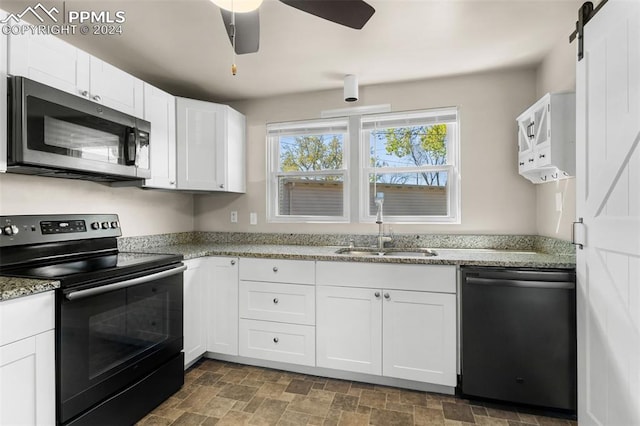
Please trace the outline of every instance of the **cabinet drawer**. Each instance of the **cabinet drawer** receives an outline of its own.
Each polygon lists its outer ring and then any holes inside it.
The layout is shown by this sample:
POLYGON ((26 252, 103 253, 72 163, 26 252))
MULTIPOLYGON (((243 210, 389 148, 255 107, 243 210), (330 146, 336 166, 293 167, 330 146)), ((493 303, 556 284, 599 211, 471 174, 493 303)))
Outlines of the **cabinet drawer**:
POLYGON ((315 366, 315 327, 311 326, 277 323, 244 319, 240 319, 240 335, 239 350, 240 356, 311 366, 315 366))
POLYGON ((542 148, 536 149, 535 156, 535 163, 536 167, 542 167, 547 166, 552 164, 551 153, 551 148, 548 144, 547 146, 542 148))
POLYGON ((456 267, 452 265, 423 265, 373 264, 349 262, 332 262, 318 261, 317 266, 317 286, 338 286, 372 288, 395 290, 424 291, 444 293, 456 293, 456 267))
POLYGON ((240 261, 240 280, 304 284, 313 285, 315 282, 315 261, 271 259, 242 258, 240 261))
POLYGON ((311 325, 315 325, 315 287, 307 285, 288 284, 248 281, 240 281, 240 317, 244 318, 311 325))
POLYGON ((534 154, 531 150, 519 154, 518 159, 519 162, 518 165, 519 172, 527 171, 533 168, 535 163, 534 154))
POLYGON ((0 346, 53 329, 54 327, 54 291, 49 291, 42 293, 36 294, 0 302, 0 346))

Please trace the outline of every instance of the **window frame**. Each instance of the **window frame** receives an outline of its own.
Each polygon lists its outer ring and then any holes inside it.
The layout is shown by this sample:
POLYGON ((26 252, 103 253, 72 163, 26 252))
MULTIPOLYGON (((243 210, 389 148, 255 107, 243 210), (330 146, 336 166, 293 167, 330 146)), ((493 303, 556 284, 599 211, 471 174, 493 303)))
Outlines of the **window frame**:
POLYGON ((375 215, 369 214, 369 174, 373 172, 384 173, 408 173, 436 171, 443 171, 447 173, 447 215, 384 216, 384 222, 391 224, 461 224, 460 130, 460 112, 458 107, 439 108, 378 114, 360 114, 343 117, 274 123, 267 123, 266 135, 267 153, 266 167, 267 181, 266 195, 267 199, 267 223, 375 223, 375 215), (368 132, 362 124, 378 120, 382 121, 415 120, 424 119, 424 123, 415 125, 439 124, 443 121, 434 121, 435 117, 455 114, 453 133, 448 140, 446 165, 437 165, 398 167, 370 167, 370 146, 368 132), (343 189, 343 212, 342 216, 310 215, 280 215, 278 211, 279 204, 278 180, 283 177, 326 176, 342 175, 343 189), (313 129, 328 129, 338 127, 346 129, 340 132, 343 136, 343 163, 341 169, 314 171, 280 172, 280 136, 300 134, 317 135, 313 129))
POLYGON ((349 223, 351 215, 350 204, 350 191, 349 154, 350 138, 348 118, 334 118, 330 119, 309 120, 279 123, 267 123, 267 143, 267 223, 349 223), (314 215, 279 215, 279 196, 278 187, 280 178, 285 177, 328 176, 337 176, 342 176, 343 188, 342 200, 344 213, 340 216, 314 215), (342 168, 325 170, 286 172, 280 171, 280 136, 300 134, 317 135, 313 130, 329 129, 334 127, 339 128, 344 127, 343 136, 342 168))
POLYGON ((444 107, 444 108, 377 114, 362 116, 360 122, 359 167, 359 222, 368 223, 376 220, 376 215, 369 212, 370 200, 370 189, 369 174, 374 173, 383 174, 429 172, 443 171, 447 173, 447 207, 448 215, 385 215, 383 210, 383 218, 385 223, 394 224, 460 224, 461 220, 459 156, 460 146, 460 116, 458 107, 444 107), (450 124, 453 124, 453 131, 448 140, 446 165, 432 165, 397 167, 380 167, 370 166, 371 150, 369 134, 372 130, 364 128, 363 123, 378 121, 382 122, 386 121, 390 122, 407 121, 407 127, 414 125, 442 124, 443 120, 438 122, 437 117, 450 115, 455 113, 455 121, 450 124))

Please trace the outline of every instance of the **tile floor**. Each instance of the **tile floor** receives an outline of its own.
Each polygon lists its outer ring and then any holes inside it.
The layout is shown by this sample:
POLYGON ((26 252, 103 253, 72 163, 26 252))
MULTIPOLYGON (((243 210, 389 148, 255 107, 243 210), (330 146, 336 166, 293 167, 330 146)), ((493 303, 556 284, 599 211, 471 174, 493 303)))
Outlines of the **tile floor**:
POLYGON ((533 425, 574 426, 577 422, 567 420, 522 413, 515 410, 493 408, 480 403, 446 395, 412 391, 396 388, 310 376, 207 359, 198 362, 186 372, 183 388, 139 422, 138 425, 276 425, 289 426, 312 425, 372 425, 387 426, 432 425, 467 425, 471 424, 505 426, 533 425))

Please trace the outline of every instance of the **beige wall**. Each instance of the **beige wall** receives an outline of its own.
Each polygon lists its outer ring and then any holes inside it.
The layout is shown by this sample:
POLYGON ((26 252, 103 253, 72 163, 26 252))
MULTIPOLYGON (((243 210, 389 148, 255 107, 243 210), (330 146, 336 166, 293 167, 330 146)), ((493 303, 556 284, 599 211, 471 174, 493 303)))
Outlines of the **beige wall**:
MULTIPOLYGON (((359 100, 355 106, 391 103, 393 111, 411 110, 451 106, 459 106, 461 127, 462 223, 458 225, 393 225, 393 232, 528 234, 536 234, 536 188, 517 173, 517 157, 515 117, 528 107, 536 98, 536 75, 534 69, 506 71, 413 82, 361 87, 359 100)), ((195 195, 195 230, 210 231, 282 232, 357 232, 372 233, 377 231, 375 224, 266 224, 265 123, 318 118, 322 110, 348 107, 342 100, 342 89, 239 102, 232 105, 247 116, 247 191, 245 195, 227 194, 195 195), (231 224, 228 217, 233 209, 239 212, 239 224, 231 224), (258 226, 249 225, 249 212, 258 212, 258 226)))
POLYGON ((193 231, 193 196, 189 194, 164 192, 155 190, 144 190, 137 188, 115 188, 93 182, 0 173, 0 215, 25 214, 92 213, 118 213, 124 236, 132 236, 193 231))
MULTIPOLYGON (((575 217, 575 177, 564 181, 536 185, 537 213, 537 234, 546 236, 570 240, 571 224, 575 217), (563 200, 561 210, 558 210, 558 197, 563 200)), ((544 59, 537 70, 536 93, 538 99, 548 92, 575 91, 576 75, 576 42, 569 44, 567 36, 557 41, 554 48, 544 59)))

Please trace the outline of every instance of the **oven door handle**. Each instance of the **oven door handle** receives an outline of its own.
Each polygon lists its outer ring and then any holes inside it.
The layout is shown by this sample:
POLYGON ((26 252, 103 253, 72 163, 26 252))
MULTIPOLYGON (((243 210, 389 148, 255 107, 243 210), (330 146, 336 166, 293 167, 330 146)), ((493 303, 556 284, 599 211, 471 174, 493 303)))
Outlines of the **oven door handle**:
POLYGON ((137 285, 164 278, 181 273, 187 269, 186 264, 178 267, 168 270, 123 281, 112 284, 92 288, 83 290, 74 291, 67 294, 66 297, 69 300, 76 300, 93 296, 119 289, 121 289, 137 285))

